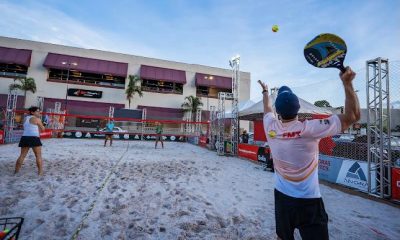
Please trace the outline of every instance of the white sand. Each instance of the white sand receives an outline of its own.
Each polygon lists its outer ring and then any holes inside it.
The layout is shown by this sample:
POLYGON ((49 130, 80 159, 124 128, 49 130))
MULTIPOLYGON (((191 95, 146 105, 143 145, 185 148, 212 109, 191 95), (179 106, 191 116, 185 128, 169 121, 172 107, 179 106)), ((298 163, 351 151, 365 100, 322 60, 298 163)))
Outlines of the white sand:
MULTIPOLYGON (((52 139, 44 141, 43 153, 45 177, 38 177, 33 153, 29 154, 19 174, 13 175, 14 164, 19 152, 17 145, 0 145, 0 217, 21 216, 25 218, 20 239, 70 239, 80 224, 86 213, 90 213, 84 221, 77 239, 275 239, 274 207, 273 196, 273 174, 262 170, 260 166, 245 160, 227 157, 219 157, 215 153, 202 148, 185 143, 165 143, 166 148, 154 150, 154 142, 130 142, 114 141, 114 146, 104 148, 101 140, 52 139), (98 191, 104 182, 107 183, 102 191, 98 191), (94 202, 94 210, 87 212, 94 202)), ((331 239, 400 239, 400 208, 355 196, 321 185, 321 190, 329 217, 329 230, 331 239)))

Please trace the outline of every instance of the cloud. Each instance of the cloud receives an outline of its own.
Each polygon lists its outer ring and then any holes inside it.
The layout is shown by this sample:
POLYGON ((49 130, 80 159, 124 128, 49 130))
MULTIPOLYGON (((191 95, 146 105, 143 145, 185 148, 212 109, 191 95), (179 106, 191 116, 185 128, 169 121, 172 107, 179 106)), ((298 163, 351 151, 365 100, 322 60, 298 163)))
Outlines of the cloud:
POLYGON ((76 20, 70 16, 49 6, 35 2, 34 4, 29 3, 24 5, 6 2, 0 3, 0 10, 2 13, 0 16, 0 27, 2 30, 2 35, 18 38, 51 43, 78 47, 90 49, 94 49, 127 53, 146 56, 153 56, 157 55, 157 51, 147 46, 139 44, 134 41, 121 38, 115 33, 102 30, 92 26, 88 26, 76 20))

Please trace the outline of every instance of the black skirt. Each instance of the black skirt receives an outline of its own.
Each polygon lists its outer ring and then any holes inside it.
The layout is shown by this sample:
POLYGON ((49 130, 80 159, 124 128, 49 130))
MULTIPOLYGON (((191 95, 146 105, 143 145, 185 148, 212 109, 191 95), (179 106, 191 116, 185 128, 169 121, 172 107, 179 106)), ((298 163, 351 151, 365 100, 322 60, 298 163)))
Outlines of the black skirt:
POLYGON ((19 143, 19 147, 33 147, 42 146, 42 144, 39 137, 31 136, 22 136, 19 143))

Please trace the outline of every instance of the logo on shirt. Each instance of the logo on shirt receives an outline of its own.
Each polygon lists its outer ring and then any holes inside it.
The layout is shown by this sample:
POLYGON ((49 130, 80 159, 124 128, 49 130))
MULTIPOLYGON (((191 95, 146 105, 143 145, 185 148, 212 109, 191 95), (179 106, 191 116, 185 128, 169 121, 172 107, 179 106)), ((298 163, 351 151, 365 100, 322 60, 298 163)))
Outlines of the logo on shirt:
POLYGON ((286 132, 282 134, 282 137, 285 138, 295 138, 300 137, 300 135, 301 131, 297 131, 295 132, 286 132))
POLYGON ((319 120, 320 124, 329 125, 330 123, 329 119, 321 119, 319 120))
POLYGON ((277 133, 273 130, 271 130, 268 132, 268 136, 272 138, 275 138, 276 134, 277 133))

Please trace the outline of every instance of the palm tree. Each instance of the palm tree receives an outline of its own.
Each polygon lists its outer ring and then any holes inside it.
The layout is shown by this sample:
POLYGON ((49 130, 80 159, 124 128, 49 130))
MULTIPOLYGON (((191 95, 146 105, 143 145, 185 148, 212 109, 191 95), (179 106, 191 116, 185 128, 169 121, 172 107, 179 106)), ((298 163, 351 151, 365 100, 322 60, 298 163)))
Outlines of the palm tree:
POLYGON ((126 89, 126 96, 129 103, 129 109, 130 107, 132 98, 133 98, 136 93, 141 97, 143 96, 143 94, 140 86, 137 86, 137 83, 141 82, 142 80, 139 76, 135 75, 129 75, 129 81, 128 85, 126 89))
POLYGON ((29 77, 29 78, 24 77, 22 78, 18 78, 14 79, 14 83, 12 84, 10 84, 9 89, 11 91, 15 89, 18 89, 24 91, 24 107, 25 105, 26 99, 26 95, 28 91, 35 93, 37 89, 36 86, 34 78, 29 77), (21 83, 15 83, 15 81, 19 81, 21 83))
POLYGON ((192 114, 192 120, 194 120, 195 114, 197 111, 197 110, 201 109, 201 106, 203 106, 203 103, 202 103, 200 98, 193 96, 188 96, 184 98, 186 101, 180 106, 182 107, 184 112, 191 112, 192 114))

